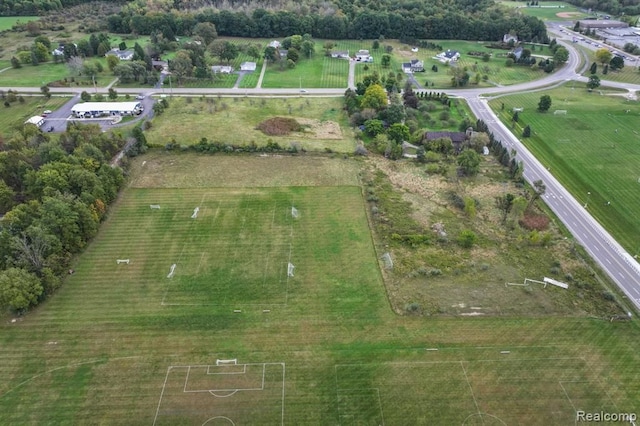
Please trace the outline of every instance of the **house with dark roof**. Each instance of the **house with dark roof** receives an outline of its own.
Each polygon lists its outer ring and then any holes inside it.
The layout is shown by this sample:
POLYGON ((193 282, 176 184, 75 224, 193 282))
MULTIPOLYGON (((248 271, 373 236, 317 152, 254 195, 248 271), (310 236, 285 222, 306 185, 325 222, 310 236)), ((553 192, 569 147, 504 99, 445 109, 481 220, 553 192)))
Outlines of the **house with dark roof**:
POLYGON ((436 55, 435 59, 437 59, 444 63, 448 63, 449 62, 458 60, 461 54, 457 51, 448 49, 446 51, 436 55))
POLYGON ((465 144, 469 139, 471 135, 469 131, 465 132, 460 132, 441 131, 437 132, 425 132, 423 139, 423 145, 431 141, 439 139, 450 139, 453 145, 455 153, 461 152, 465 144))
POLYGON ((332 51, 331 53, 331 57, 334 58, 345 59, 349 59, 349 52, 348 50, 346 51, 332 51))

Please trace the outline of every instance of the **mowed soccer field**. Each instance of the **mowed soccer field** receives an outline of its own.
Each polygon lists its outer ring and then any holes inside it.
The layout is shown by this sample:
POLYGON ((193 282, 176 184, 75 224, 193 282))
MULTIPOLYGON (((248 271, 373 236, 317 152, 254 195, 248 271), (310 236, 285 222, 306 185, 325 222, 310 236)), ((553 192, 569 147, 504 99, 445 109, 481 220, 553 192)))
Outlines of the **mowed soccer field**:
POLYGON ((640 116, 640 103, 636 100, 628 100, 623 91, 618 93, 624 96, 614 96, 604 87, 602 91, 611 95, 600 95, 600 89, 589 94, 582 84, 575 87, 568 86, 548 91, 502 97, 491 101, 491 105, 507 125, 511 126, 512 108, 521 106, 525 110, 519 114, 519 121, 515 126, 514 134, 521 135, 525 125, 531 125, 532 137, 521 139, 527 147, 558 179, 574 196, 579 202, 588 204, 588 209, 627 250, 632 255, 640 254, 640 169, 640 131, 637 126, 640 116), (538 101, 543 94, 551 95, 552 103, 551 110, 543 114, 536 111, 538 101), (505 109, 501 111, 501 103, 505 103, 505 109), (557 114, 558 110, 565 113, 557 114))
MULTIPOLYGON (((235 424, 393 425, 398 424, 518 424, 571 425, 577 411, 639 412, 640 336, 637 323, 580 318, 428 318, 395 316, 388 305, 360 187, 348 184, 355 176, 339 175, 348 169, 357 174, 357 160, 289 158, 286 165, 308 184, 296 187, 272 185, 281 179, 283 160, 276 158, 243 157, 246 181, 236 172, 235 186, 202 187, 201 175, 193 176, 193 187, 175 188, 126 188, 98 237, 74 265, 75 272, 57 294, 31 314, 0 323, 0 424, 235 424), (263 187, 242 186, 243 181, 252 182, 259 170, 263 187)), ((134 160, 133 182, 142 183, 146 174, 157 174, 159 164, 187 176, 195 158, 221 173, 238 167, 237 157, 168 156, 154 153, 134 160)))

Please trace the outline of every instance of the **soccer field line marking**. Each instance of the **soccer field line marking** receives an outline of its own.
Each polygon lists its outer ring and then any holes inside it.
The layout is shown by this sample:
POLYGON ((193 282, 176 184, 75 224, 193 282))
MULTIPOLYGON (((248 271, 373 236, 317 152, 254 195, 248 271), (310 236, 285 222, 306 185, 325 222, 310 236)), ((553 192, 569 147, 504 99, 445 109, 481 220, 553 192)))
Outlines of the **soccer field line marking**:
POLYGON ((476 408, 478 414, 480 415, 483 413, 480 409, 472 387, 467 374, 466 370, 464 366, 464 361, 460 361, 460 365, 464 374, 465 379, 467 383, 476 408))
POLYGON ((239 390, 235 389, 237 390, 228 391, 232 393, 230 393, 227 395, 218 395, 214 392, 220 392, 216 390, 209 390, 208 392, 213 396, 219 398, 224 398, 232 396, 236 394, 239 390))
POLYGON ((338 367, 370 366, 385 364, 386 365, 415 365, 426 364, 424 365, 433 364, 454 364, 462 362, 474 363, 479 362, 507 362, 530 361, 548 361, 571 360, 580 360, 584 361, 584 357, 552 357, 550 358, 513 358, 507 359, 503 358, 489 359, 467 360, 436 361, 422 361, 400 362, 391 362, 369 363, 347 364, 335 364, 336 372, 338 367))
POLYGON ((562 381, 558 381, 559 384, 568 401, 571 405, 574 410, 574 413, 577 413, 577 408, 576 408, 568 394, 568 393, 562 383, 562 381))
MULTIPOLYGON (((248 389, 242 389, 238 388, 234 389, 216 390, 190 391, 183 390, 183 393, 203 393, 207 392, 216 397, 229 397, 239 391, 264 391, 265 389, 266 372, 267 366, 278 366, 282 368, 282 381, 281 386, 282 390, 281 395, 281 425, 284 426, 285 399, 286 364, 283 362, 266 362, 264 363, 254 363, 234 364, 236 365, 251 366, 262 366, 263 371, 262 376, 262 388, 248 389), (215 395, 210 391, 229 392, 233 391, 233 393, 229 395, 215 395)), ((198 365, 169 365, 167 369, 153 423, 154 426, 157 422, 169 375, 172 370, 177 369, 187 369, 187 373, 185 376, 185 390, 191 368, 208 368, 215 365, 211 364, 200 364, 198 365)), ((221 416, 217 416, 216 418, 224 418, 221 416)), ((138 358, 136 357, 125 357, 128 358, 138 358)), ((100 361, 92 361, 96 362, 100 361)))
POLYGON ((211 367, 221 368, 225 368, 228 366, 224 365, 208 365, 206 374, 209 375, 225 375, 242 374, 246 374, 246 370, 247 364, 230 364, 229 366, 237 367, 239 365, 243 366, 242 371, 234 372, 211 372, 211 367))
MULTIPOLYGON (((266 255, 265 265, 263 273, 263 281, 262 285, 263 289, 266 287, 267 281, 267 273, 269 265, 270 257, 268 249, 266 255)), ((275 221, 275 218, 277 203, 274 203, 272 214, 271 229, 270 229, 272 234, 273 233, 275 221)))
POLYGON ((198 275, 200 271, 201 265, 205 255, 206 255, 206 252, 202 252, 199 260, 198 265, 196 269, 196 275, 198 275))
MULTIPOLYGON (((288 264, 291 264, 293 245, 294 234, 293 227, 293 218, 291 218, 290 223, 290 231, 289 250, 287 262, 287 267, 288 269, 288 264)), ((289 280, 290 276, 287 269, 287 273, 285 284, 285 301, 284 305, 287 306, 288 302, 288 296, 289 280)), ((293 198, 291 201, 291 205, 293 205, 293 198)))

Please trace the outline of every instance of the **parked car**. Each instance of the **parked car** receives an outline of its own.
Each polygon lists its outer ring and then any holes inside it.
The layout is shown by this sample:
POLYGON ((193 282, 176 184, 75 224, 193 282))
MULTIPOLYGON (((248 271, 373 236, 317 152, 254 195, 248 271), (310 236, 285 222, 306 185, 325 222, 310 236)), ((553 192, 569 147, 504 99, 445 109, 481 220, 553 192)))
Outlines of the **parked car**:
POLYGON ((139 95, 137 95, 135 99, 137 100, 141 100, 145 99, 145 96, 141 94, 139 95))
POLYGON ((46 117, 53 112, 50 110, 45 110, 41 115, 42 117, 46 117))

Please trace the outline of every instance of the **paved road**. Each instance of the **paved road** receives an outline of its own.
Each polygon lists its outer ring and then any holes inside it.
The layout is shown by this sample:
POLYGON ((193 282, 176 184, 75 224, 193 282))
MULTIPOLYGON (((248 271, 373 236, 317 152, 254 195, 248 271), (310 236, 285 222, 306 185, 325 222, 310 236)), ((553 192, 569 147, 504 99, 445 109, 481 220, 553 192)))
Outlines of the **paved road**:
MULTIPOLYGON (((588 78, 582 77, 576 73, 580 62, 580 55, 573 47, 571 42, 560 39, 559 43, 568 48, 570 55, 566 65, 541 79, 516 85, 502 87, 450 90, 445 91, 450 95, 458 96, 466 99, 475 115, 487 123, 490 130, 508 147, 516 150, 518 159, 524 163, 524 177, 530 183, 539 179, 545 183, 547 190, 545 201, 589 253, 626 295, 635 307, 640 310, 640 266, 599 224, 578 201, 574 199, 554 177, 498 119, 488 106, 486 96, 498 96, 502 94, 526 91, 543 90, 570 81, 586 82, 588 78)), ((299 89, 221 89, 196 89, 174 88, 172 94, 189 95, 201 95, 205 94, 227 96, 300 96, 299 89)), ((305 96, 339 96, 344 93, 344 89, 308 89, 305 96)), ((603 81, 601 85, 640 91, 640 85, 603 81)), ((19 88, 22 93, 40 93, 40 88, 19 88)), ((141 89, 128 89, 120 88, 118 92, 134 94, 140 93, 141 89)), ((51 88, 51 93, 69 93, 69 88, 51 88)), ((350 76, 354 73, 354 64, 350 64, 350 76)), ((147 94, 153 94, 153 90, 142 90, 147 94)), ((354 83, 350 77, 348 83, 350 87, 354 83)), ((98 89, 106 93, 107 89, 98 89)), ((588 61, 583 67, 588 66, 588 61)))
POLYGON ((517 157, 524 165, 524 178, 531 183, 537 180, 542 180, 546 186, 545 201, 570 231, 576 239, 628 297, 630 302, 640 310, 640 266, 589 213, 582 203, 577 201, 533 155, 524 146, 495 115, 489 107, 486 99, 477 98, 468 100, 470 107, 474 114, 486 122, 493 133, 509 150, 516 149, 517 157))

